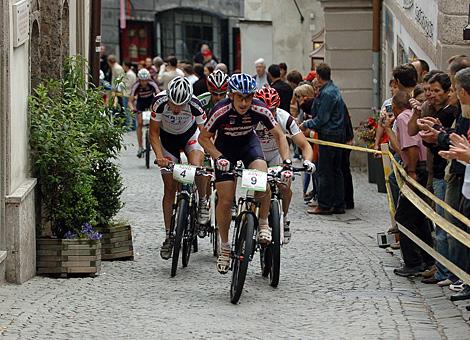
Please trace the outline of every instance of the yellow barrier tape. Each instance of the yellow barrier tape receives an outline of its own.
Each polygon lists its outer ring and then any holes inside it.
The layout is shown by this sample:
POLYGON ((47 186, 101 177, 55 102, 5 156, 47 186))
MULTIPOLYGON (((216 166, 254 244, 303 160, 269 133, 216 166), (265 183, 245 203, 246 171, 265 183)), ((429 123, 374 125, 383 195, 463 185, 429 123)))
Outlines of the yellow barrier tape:
POLYGON ((435 250, 424 242, 401 224, 397 223, 400 231, 412 240, 416 244, 422 249, 443 265, 458 277, 467 283, 470 283, 470 275, 450 261, 435 250))
POLYGON ((376 154, 382 154, 382 151, 380 151, 363 147, 359 147, 357 146, 339 143, 325 141, 317 139, 307 138, 307 140, 311 143, 317 144, 320 145, 336 147, 340 148, 353 150, 356 151, 366 152, 376 154))
POLYGON ((470 219, 466 217, 462 214, 434 195, 412 178, 408 176, 406 172, 393 157, 391 157, 394 167, 396 175, 397 182, 400 174, 406 182, 410 184, 424 195, 439 205, 457 219, 466 225, 470 227, 470 219))

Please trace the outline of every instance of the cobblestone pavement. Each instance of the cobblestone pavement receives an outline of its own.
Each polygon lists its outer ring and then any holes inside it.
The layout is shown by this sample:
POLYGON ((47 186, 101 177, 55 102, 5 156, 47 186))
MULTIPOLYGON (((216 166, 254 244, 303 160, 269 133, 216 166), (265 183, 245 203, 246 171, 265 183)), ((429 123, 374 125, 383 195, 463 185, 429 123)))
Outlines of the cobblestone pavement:
POLYGON ((52 339, 91 338, 114 339, 128 338, 139 339, 160 338, 177 339, 190 338, 265 339, 269 337, 291 339, 329 338, 340 339, 470 339, 469 316, 461 304, 456 306, 448 300, 449 290, 394 276, 392 269, 399 264, 399 256, 389 254, 376 246, 376 233, 388 228, 388 215, 385 195, 376 193, 375 186, 368 184, 365 173, 354 173, 356 193, 356 209, 344 215, 313 217, 305 214, 305 206, 300 198, 301 180, 294 181, 295 195, 290 216, 294 230, 292 242, 282 250, 281 283, 275 290, 261 277, 257 258, 250 267, 240 304, 236 306, 229 302, 230 276, 216 273, 214 258, 210 254, 210 244, 207 239, 200 241, 200 251, 192 256, 189 268, 179 270, 175 278, 170 278, 170 262, 160 259, 159 248, 164 236, 160 203, 162 199, 162 185, 158 170, 145 170, 144 161, 135 158, 134 133, 125 137, 129 148, 122 153, 121 163, 127 189, 124 194, 126 205, 119 215, 133 224, 136 258, 134 262, 104 262, 101 275, 97 278, 57 279, 37 277, 22 285, 5 285, 0 288, 0 333, 7 339, 52 339))

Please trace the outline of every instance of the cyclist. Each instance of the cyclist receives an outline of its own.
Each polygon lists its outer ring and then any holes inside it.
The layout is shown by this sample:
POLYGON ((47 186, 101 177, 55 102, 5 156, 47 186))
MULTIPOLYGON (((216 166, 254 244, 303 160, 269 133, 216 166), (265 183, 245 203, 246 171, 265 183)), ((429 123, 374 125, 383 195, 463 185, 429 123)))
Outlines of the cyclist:
MULTIPOLYGON (((153 101, 150 125, 150 141, 156 156, 157 164, 162 168, 161 172, 164 185, 163 209, 166 237, 159 253, 163 259, 170 259, 172 251, 172 246, 169 237, 171 223, 172 207, 177 189, 177 183, 172 179, 172 174, 163 168, 170 164, 180 162, 180 151, 184 151, 191 165, 202 166, 204 159, 204 151, 198 142, 199 133, 206 119, 206 115, 199 101, 193 94, 192 87, 188 80, 183 77, 179 76, 169 81, 168 90, 160 92, 153 101)), ((199 223, 207 223, 209 216, 205 194, 206 178, 198 176, 196 182, 199 194, 199 206, 198 217, 199 223)))
MULTIPOLYGON (((229 270, 230 254, 230 245, 228 241, 228 237, 231 215, 227 213, 231 208, 236 188, 233 175, 229 173, 231 163, 235 165, 237 161, 242 161, 245 167, 267 172, 267 165, 262 151, 260 142, 254 130, 254 126, 261 122, 268 128, 277 142, 282 160, 290 165, 288 145, 284 135, 271 113, 262 102, 253 98, 256 88, 256 81, 249 74, 233 74, 229 80, 229 98, 221 100, 212 110, 211 115, 201 132, 199 139, 200 143, 215 161, 216 171, 216 186, 218 194, 218 203, 216 209, 216 218, 220 233, 221 247, 217 263, 218 272, 225 274, 229 270), (211 139, 217 134, 215 142, 211 139)), ((256 197, 261 203, 259 215, 259 243, 269 243, 271 239, 271 232, 268 226, 268 217, 270 198, 269 185, 266 192, 257 192, 256 197)))
POLYGON ((209 114, 212 109, 216 103, 225 98, 227 95, 229 76, 220 70, 216 70, 207 77, 207 83, 208 91, 198 96, 198 98, 201 102, 206 113, 209 114))
POLYGON ((138 77, 138 81, 132 87, 130 96, 129 101, 129 108, 135 113, 137 122, 137 132, 138 150, 137 157, 141 158, 143 155, 142 126, 143 128, 142 112, 150 109, 153 100, 155 95, 160 91, 157 84, 152 80, 149 70, 142 68, 144 69, 139 70, 137 77, 138 77))
MULTIPOLYGON (((304 160, 303 164, 306 170, 313 172, 315 170, 315 166, 311 161, 313 157, 313 152, 312 148, 296 123, 293 117, 286 111, 280 108, 280 98, 278 93, 273 87, 264 87, 256 91, 255 97, 263 102, 269 109, 277 122, 285 134, 289 136, 293 142, 302 150, 302 155, 304 160)), ((262 149, 268 166, 278 166, 281 162, 281 158, 275 138, 261 122, 256 126, 256 132, 261 142, 262 149)), ((291 181, 286 181, 284 185, 280 185, 279 189, 282 195, 284 219, 284 244, 289 243, 291 236, 290 223, 287 219, 287 214, 292 196, 291 185, 291 181)))

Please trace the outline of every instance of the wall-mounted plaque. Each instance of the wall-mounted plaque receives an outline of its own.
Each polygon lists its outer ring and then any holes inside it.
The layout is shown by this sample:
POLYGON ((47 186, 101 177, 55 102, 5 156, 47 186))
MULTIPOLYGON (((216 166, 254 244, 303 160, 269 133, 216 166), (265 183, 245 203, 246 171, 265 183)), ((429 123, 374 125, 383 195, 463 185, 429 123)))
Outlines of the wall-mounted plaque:
POLYGON ((12 10, 13 32, 13 46, 18 47, 20 46, 29 39, 29 0, 21 0, 12 5, 12 10))

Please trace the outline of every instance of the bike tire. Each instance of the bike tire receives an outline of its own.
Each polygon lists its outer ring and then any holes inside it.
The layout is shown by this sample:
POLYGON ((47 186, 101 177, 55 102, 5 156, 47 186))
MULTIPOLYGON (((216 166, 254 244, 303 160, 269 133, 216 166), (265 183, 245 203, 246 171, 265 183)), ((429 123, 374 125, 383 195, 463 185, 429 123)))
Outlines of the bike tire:
POLYGON ((149 137, 149 132, 147 128, 145 135, 145 160, 146 168, 149 169, 150 167, 150 151, 151 149, 149 137))
POLYGON ((280 224, 281 218, 280 214, 281 210, 279 201, 273 200, 271 204, 269 216, 269 224, 271 228, 272 238, 272 242, 268 245, 269 253, 270 268, 269 273, 270 281, 270 285, 275 288, 279 285, 280 272, 280 268, 281 238, 281 228, 280 224))
POLYGON ((261 246, 260 249, 260 261, 262 276, 264 277, 268 277, 270 273, 271 267, 271 260, 272 258, 271 253, 271 249, 268 247, 261 246))
POLYGON ((213 255, 214 257, 218 257, 219 239, 219 232, 217 226, 212 232, 211 236, 212 238, 212 245, 213 255))
POLYGON ((188 223, 189 207, 189 202, 184 198, 178 201, 175 222, 176 220, 175 234, 173 248, 172 262, 171 271, 171 277, 174 277, 176 274, 179 259, 179 255, 182 243, 183 236, 184 232, 187 227, 188 223))
POLYGON ((250 259, 254 251, 255 243, 255 221, 253 215, 249 214, 246 214, 242 221, 242 225, 238 228, 235 243, 235 256, 232 261, 232 274, 230 295, 231 297, 231 303, 235 304, 238 303, 242 293, 245 281, 247 271, 250 259))

